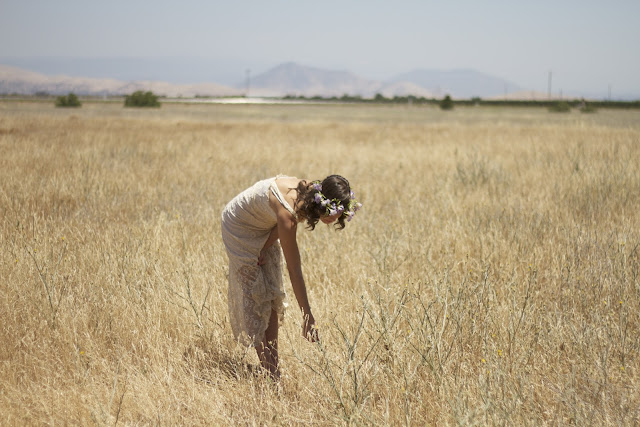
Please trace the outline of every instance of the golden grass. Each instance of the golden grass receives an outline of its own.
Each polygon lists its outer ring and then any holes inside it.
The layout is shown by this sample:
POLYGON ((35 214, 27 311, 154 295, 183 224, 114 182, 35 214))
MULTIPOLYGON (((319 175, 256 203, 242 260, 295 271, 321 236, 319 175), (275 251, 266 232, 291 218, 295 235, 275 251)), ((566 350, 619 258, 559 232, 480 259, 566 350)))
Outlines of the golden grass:
POLYGON ((58 110, 43 104, 1 103, 0 112, 0 424, 168 424, 177 425, 256 424, 379 424, 635 425, 640 422, 639 324, 640 302, 640 112, 602 111, 594 115, 554 115, 542 110, 457 109, 448 114, 432 108, 349 106, 259 106, 168 105, 153 111, 125 110, 119 105, 85 103, 81 110, 58 110), (234 344, 226 316, 226 258, 219 231, 221 209, 232 196, 257 180, 279 172, 314 179, 336 172, 348 177, 364 207, 345 230, 337 233, 326 227, 298 233, 310 298, 323 340, 321 345, 310 345, 299 336, 300 320, 293 296, 280 336, 283 379, 277 387, 258 371, 256 354, 234 344))

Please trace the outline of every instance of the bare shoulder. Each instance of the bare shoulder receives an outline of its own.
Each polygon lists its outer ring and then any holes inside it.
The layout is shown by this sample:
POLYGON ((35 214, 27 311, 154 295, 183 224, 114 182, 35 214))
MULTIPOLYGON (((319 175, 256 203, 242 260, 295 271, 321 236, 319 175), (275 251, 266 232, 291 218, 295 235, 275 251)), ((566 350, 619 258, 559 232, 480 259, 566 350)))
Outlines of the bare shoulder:
POLYGON ((289 193, 294 192, 295 194, 298 184, 303 180, 299 178, 295 177, 280 177, 276 179, 276 183, 282 194, 286 196, 288 192, 289 193))
MULTIPOLYGON (((297 188, 302 179, 295 177, 278 177, 275 182, 284 199, 291 207, 295 207, 295 202, 297 198, 297 188)), ((270 204, 274 211, 278 214, 290 215, 286 208, 280 203, 274 195, 269 193, 270 204)))

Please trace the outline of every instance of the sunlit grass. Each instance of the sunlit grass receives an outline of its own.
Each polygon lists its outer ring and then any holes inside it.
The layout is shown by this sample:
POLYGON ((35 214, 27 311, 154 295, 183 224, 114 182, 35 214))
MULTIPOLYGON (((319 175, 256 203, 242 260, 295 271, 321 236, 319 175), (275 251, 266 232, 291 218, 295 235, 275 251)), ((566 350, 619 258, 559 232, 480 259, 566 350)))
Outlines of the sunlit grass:
POLYGON ((0 103, 0 422, 4 425, 43 424, 384 424, 584 424, 633 425, 640 422, 639 372, 640 252, 640 112, 603 110, 591 115, 553 115, 542 109, 502 110, 471 108, 442 112, 434 108, 355 106, 213 106, 165 105, 154 111, 129 110, 115 104, 83 103, 81 110, 61 111, 44 104, 0 103), (257 368, 255 353, 234 344, 226 315, 226 257, 219 232, 221 209, 230 198, 256 180, 280 173, 315 179, 336 172, 348 177, 364 207, 343 232, 325 227, 299 231, 299 243, 312 306, 320 327, 322 345, 311 345, 300 337, 300 320, 293 296, 281 332, 282 382, 275 387, 257 368))

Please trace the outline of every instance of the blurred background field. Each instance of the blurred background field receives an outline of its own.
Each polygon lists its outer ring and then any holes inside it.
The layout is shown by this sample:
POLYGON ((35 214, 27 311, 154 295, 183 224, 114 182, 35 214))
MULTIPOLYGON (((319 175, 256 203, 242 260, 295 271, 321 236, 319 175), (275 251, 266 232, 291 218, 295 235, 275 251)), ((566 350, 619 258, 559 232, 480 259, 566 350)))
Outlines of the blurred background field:
POLYGON ((187 120, 201 122, 254 121, 301 122, 315 121, 376 123, 451 124, 493 124, 497 123, 527 125, 591 125, 640 128, 640 115, 636 109, 602 109, 596 114, 585 114, 576 109, 568 114, 549 114, 547 108, 533 107, 472 106, 466 107, 458 107, 453 111, 443 111, 433 104, 414 105, 313 102, 298 104, 221 104, 202 101, 163 103, 161 109, 148 109, 122 108, 122 100, 106 101, 93 101, 83 100, 83 108, 70 111, 56 108, 50 100, 36 101, 4 100, 0 105, 0 111, 5 117, 26 114, 43 114, 64 117, 73 116, 111 118, 132 118, 171 121, 187 120))
POLYGON ((327 105, 233 105, 164 103, 160 109, 124 109, 120 103, 85 102, 80 109, 55 109, 51 103, 0 102, 0 419, 2 425, 43 424, 280 424, 437 425, 468 424, 637 425, 640 421, 640 375, 638 371, 640 292, 640 111, 599 110, 596 114, 552 114, 545 109, 468 107, 445 111, 425 106, 327 105), (255 353, 235 345, 226 317, 226 257, 220 235, 220 212, 228 200, 255 181, 279 173, 314 179, 338 172, 348 178, 364 208, 343 232, 322 226, 312 232, 301 229, 298 237, 311 304, 320 326, 322 345, 311 345, 300 337, 300 318, 288 281, 289 307, 280 336, 283 381, 275 386, 258 371, 255 353))

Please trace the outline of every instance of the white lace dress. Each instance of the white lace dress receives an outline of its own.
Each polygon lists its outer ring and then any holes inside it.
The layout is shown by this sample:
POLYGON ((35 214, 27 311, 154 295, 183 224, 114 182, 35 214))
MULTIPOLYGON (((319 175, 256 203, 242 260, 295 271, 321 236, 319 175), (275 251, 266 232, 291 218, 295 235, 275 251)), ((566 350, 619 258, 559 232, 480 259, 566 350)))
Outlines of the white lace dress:
POLYGON ((265 253, 265 265, 257 266, 258 257, 273 228, 277 225, 276 215, 269 204, 269 193, 273 193, 280 202, 295 216, 292 208, 284 199, 276 184, 278 176, 260 181, 238 195, 227 204, 222 213, 222 236, 229 259, 229 272, 228 303, 230 324, 235 338, 247 345, 257 345, 262 342, 272 310, 276 311, 281 323, 284 313, 286 296, 283 287, 281 246, 277 240, 265 253))

